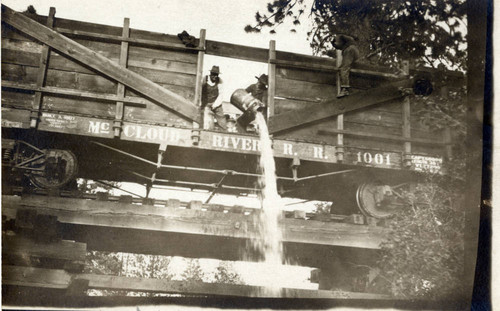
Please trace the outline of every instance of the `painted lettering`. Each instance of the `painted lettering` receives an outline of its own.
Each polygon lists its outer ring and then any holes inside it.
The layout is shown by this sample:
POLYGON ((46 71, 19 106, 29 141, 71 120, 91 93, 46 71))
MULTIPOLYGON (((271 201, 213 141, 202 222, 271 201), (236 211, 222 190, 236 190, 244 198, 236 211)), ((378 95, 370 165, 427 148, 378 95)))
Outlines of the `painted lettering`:
MULTIPOLYGON (((178 131, 173 131, 167 128, 147 127, 143 127, 139 125, 125 125, 123 128, 123 134, 127 137, 134 137, 141 140, 152 141, 165 141, 176 142, 180 139, 180 135, 178 131)), ((109 124, 106 125, 109 132, 109 124)))
POLYGON ((109 134, 110 128, 110 127, 109 123, 97 121, 89 121, 89 127, 88 132, 98 134, 109 134))
POLYGON ((321 147, 313 146, 313 156, 314 158, 318 158, 322 159, 323 157, 323 153, 324 149, 321 147))
POLYGON ((110 131, 110 124, 108 123, 101 123, 100 129, 101 127, 101 133, 106 133, 107 135, 110 131))
POLYGON ((411 155, 411 160, 415 170, 418 171, 429 171, 432 173, 440 172, 443 161, 443 159, 442 158, 438 158, 425 156, 415 155, 411 155))
POLYGON ((133 126, 126 126, 123 128, 123 132, 126 137, 131 137, 135 135, 135 127, 133 126))
POLYGON ((292 144, 284 143, 283 146, 283 154, 288 155, 293 155, 293 149, 292 151, 293 146, 292 144))
POLYGON ((88 132, 93 133, 99 133, 100 126, 100 122, 90 121, 89 122, 89 128, 88 132))
POLYGON ((231 137, 231 141, 233 149, 237 149, 240 141, 241 141, 241 138, 237 137, 231 137))
POLYGON ((385 164, 384 161, 384 155, 379 153, 377 153, 373 155, 369 152, 358 152, 357 155, 357 162, 359 163, 363 163, 370 164, 373 162, 378 165, 391 165, 390 157, 389 153, 385 155, 385 164))
MULTIPOLYGON (((179 131, 176 131, 170 130, 170 140, 173 142, 176 142, 180 140, 180 135, 179 131)), ((166 129, 164 130, 168 132, 169 130, 166 129)))
POLYGON ((254 139, 253 141, 252 139, 252 150, 255 151, 260 151, 260 143, 259 141, 254 139))
POLYGON ((372 162, 372 158, 373 158, 371 154, 367 152, 365 152, 363 156, 363 159, 365 163, 370 163, 372 162))
POLYGON ((251 140, 246 138, 242 140, 242 145, 241 149, 244 150, 251 150, 251 140))
POLYGON ((134 127, 136 128, 136 138, 143 139, 142 134, 142 128, 143 127, 139 126, 134 127))
POLYGON ((153 128, 149 128, 146 133, 148 139, 153 140, 155 140, 156 139, 158 135, 158 131, 157 130, 153 128))
POLYGON ((222 138, 224 137, 217 135, 213 135, 213 144, 211 144, 215 147, 223 147, 222 142, 222 138))

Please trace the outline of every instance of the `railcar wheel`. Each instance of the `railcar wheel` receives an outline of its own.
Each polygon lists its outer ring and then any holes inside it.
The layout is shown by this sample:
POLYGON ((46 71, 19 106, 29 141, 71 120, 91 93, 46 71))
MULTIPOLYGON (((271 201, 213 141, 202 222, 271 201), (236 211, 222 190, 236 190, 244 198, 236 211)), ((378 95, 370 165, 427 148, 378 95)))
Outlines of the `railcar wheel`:
POLYGON ((361 212, 367 216, 373 217, 381 219, 391 217, 404 206, 404 203, 399 201, 398 197, 393 192, 391 186, 372 183, 365 183, 358 187, 356 194, 356 202, 361 212))
POLYGON ((52 149, 46 151, 46 156, 40 163, 40 170, 34 170, 30 172, 29 177, 30 180, 35 186, 46 189, 55 189, 60 188, 72 181, 77 173, 77 158, 72 152, 67 150, 52 149))

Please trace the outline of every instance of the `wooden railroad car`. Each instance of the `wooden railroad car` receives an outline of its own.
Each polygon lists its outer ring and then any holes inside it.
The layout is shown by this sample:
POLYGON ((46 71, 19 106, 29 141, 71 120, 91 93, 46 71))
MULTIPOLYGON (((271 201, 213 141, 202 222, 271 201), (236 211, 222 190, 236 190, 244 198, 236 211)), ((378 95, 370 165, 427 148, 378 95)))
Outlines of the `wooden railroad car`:
POLYGON ((352 95, 337 99, 337 59, 277 51, 273 40, 268 50, 208 40, 203 29, 192 48, 185 46, 177 36, 131 29, 127 18, 122 28, 56 18, 54 8, 48 16, 30 15, 2 6, 2 140, 4 185, 13 184, 23 174, 37 187, 48 188, 63 187, 76 177, 89 179, 134 182, 150 187, 157 184, 206 189, 222 193, 237 194, 258 191, 259 137, 254 133, 235 133, 202 129, 200 103, 204 55, 211 55, 268 63, 269 87, 266 100, 269 131, 272 135, 279 190, 282 196, 334 202, 333 207, 339 210, 359 206, 366 215, 384 218, 392 213, 391 196, 395 186, 411 181, 422 171, 443 172, 443 163, 450 154, 451 134, 446 130, 435 131, 425 120, 425 107, 411 100, 414 91, 422 92, 422 81, 428 94, 431 80, 435 94, 443 87, 460 87, 463 79, 460 74, 448 72, 445 86, 441 73, 416 71, 403 64, 399 73, 380 67, 358 65, 351 71, 352 95))

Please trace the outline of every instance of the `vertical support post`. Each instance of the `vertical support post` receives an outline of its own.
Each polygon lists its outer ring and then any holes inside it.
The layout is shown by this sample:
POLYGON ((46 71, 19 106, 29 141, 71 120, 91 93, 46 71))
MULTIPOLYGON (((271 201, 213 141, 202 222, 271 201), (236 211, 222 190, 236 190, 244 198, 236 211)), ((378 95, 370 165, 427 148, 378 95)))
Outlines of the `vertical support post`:
MULTIPOLYGON (((411 115, 410 100, 408 96, 403 99, 402 116, 402 133, 404 138, 411 139, 411 115)), ((412 151, 411 141, 404 141, 403 164, 404 167, 410 167, 412 164, 410 156, 412 151)), ((402 71, 405 76, 409 76, 409 61, 402 61, 402 71)))
MULTIPOLYGON (((201 107, 202 84, 204 59, 206 46, 206 30, 201 28, 200 33, 198 49, 199 47, 200 49, 198 52, 197 65, 196 76, 196 80, 194 100, 194 104, 199 107, 201 107)), ((197 123, 193 121, 193 128, 197 129, 201 126, 197 123)), ((202 119, 202 123, 204 116, 203 111, 201 111, 202 119)))
MULTIPOLYGON (((337 69, 339 69, 342 63, 342 51, 337 49, 336 52, 336 65, 337 69)), ((337 92, 337 94, 339 94, 341 89, 340 75, 340 71, 338 70, 336 74, 337 92)))
POLYGON ((274 102, 276 83, 276 65, 270 62, 271 60, 276 58, 276 43, 274 39, 269 42, 269 49, 268 72, 268 77, 269 79, 267 103, 268 107, 268 117, 275 115, 275 107, 274 102))
POLYGON ((443 140, 446 144, 445 148, 446 154, 446 156, 448 160, 451 159, 453 154, 451 142, 452 141, 451 136, 451 131, 450 127, 446 127, 443 132, 443 140))
MULTIPOLYGON (((116 106, 115 119, 113 124, 114 134, 115 137, 119 137, 121 131, 124 114, 124 103, 121 101, 117 101, 116 106)), ((129 43, 126 41, 122 41, 121 46, 119 64, 123 67, 127 68, 128 55, 128 51, 129 43)), ((130 33, 129 28, 130 22, 129 18, 125 18, 122 33, 122 38, 128 38, 130 33)), ((125 95, 125 87, 122 83, 118 83, 117 90, 117 96, 123 99, 125 95)))
MULTIPOLYGON (((403 121, 402 128, 402 133, 404 138, 411 138, 411 124, 410 113, 411 115, 410 106, 410 100, 408 96, 403 99, 402 119, 403 121)), ((409 140, 404 142, 403 165, 405 167, 411 167, 411 160, 410 155, 412 151, 411 143, 409 140)))
MULTIPOLYGON (((337 162, 343 162, 344 154, 344 147, 343 138, 344 138, 343 134, 338 133, 340 134, 337 134, 337 141, 336 152, 337 162)), ((344 130, 344 114, 339 114, 337 117, 337 129, 340 130, 344 130)), ((342 54, 340 50, 336 50, 336 65, 338 69, 341 65, 342 61, 342 54)), ((337 94, 339 94, 341 89, 340 74, 339 70, 338 72, 337 70, 337 77, 336 81, 337 87, 337 94)))
MULTIPOLYGON (((43 87, 45 83, 47 73, 49 57, 50 57, 50 47, 44 43, 41 54, 40 61, 39 69, 37 77, 37 87, 43 87)), ((30 117, 30 128, 36 128, 38 123, 41 108, 42 104, 42 99, 43 93, 40 91, 36 91, 34 98, 31 112, 30 117)), ((55 13, 56 11, 54 7, 50 7, 48 16, 47 21, 47 27, 53 28, 54 20, 55 13)))
POLYGON ((155 170, 152 175, 151 179, 146 185, 146 198, 150 197, 149 196, 150 191, 156 179, 156 176, 160 169, 162 164, 164 154, 167 148, 167 144, 161 143, 158 150, 157 166, 155 170))

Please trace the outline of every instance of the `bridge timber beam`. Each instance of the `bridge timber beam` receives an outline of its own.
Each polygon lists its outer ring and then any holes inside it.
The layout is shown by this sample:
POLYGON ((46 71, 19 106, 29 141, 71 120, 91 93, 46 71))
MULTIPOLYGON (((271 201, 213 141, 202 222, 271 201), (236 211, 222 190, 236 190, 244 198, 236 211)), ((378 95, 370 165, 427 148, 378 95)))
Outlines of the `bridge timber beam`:
MULTIPOLYGON (((86 243, 89 250, 113 251, 199 258, 211 258, 223 260, 239 260, 258 261, 261 255, 253 250, 246 251, 248 242, 257 237, 257 224, 253 220, 258 217, 257 211, 251 215, 156 206, 129 204, 114 202, 43 196, 4 196, 2 198, 2 217, 7 220, 16 218, 18 210, 31 210, 38 213, 57 217, 58 229, 63 239, 86 243)), ((340 256, 364 263, 374 257, 386 235, 386 229, 374 226, 285 218, 281 222, 283 237, 285 260, 294 264, 313 267, 324 267, 332 256, 340 256)))
POLYGON ((105 275, 70 273, 63 270, 3 265, 2 270, 2 279, 3 285, 36 287, 40 288, 66 290, 70 287, 72 282, 80 280, 88 281, 88 288, 102 290, 123 290, 128 291, 191 295, 225 296, 236 297, 281 298, 346 299, 390 299, 389 296, 374 294, 354 292, 344 292, 321 290, 313 290, 282 288, 276 291, 270 291, 264 287, 244 285, 179 281, 160 279, 154 279, 105 275))

